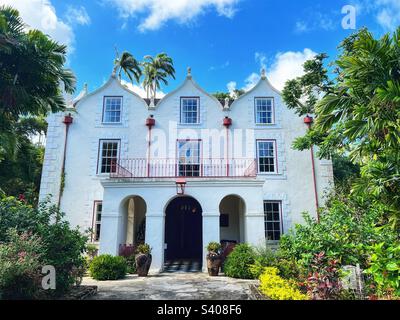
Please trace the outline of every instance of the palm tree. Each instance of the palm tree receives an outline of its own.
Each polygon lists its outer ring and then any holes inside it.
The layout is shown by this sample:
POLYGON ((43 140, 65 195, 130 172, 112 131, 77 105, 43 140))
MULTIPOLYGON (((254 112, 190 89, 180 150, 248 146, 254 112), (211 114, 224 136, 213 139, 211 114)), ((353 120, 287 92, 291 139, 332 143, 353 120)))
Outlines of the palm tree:
POLYGON ((133 84, 134 78, 138 83, 140 80, 140 76, 141 78, 142 72, 140 67, 140 63, 134 58, 132 54, 126 51, 124 51, 120 57, 117 51, 117 56, 114 62, 114 67, 113 74, 116 75, 118 71, 118 76, 121 81, 121 76, 123 72, 130 80, 133 84))
POLYGON ((144 57, 145 62, 144 60, 143 64, 144 68, 144 73, 145 77, 143 82, 143 86, 145 89, 147 94, 147 98, 156 99, 156 92, 160 87, 161 82, 166 85, 168 84, 167 77, 170 76, 175 80, 175 70, 173 66, 173 60, 165 53, 160 53, 154 58, 148 55, 144 57))

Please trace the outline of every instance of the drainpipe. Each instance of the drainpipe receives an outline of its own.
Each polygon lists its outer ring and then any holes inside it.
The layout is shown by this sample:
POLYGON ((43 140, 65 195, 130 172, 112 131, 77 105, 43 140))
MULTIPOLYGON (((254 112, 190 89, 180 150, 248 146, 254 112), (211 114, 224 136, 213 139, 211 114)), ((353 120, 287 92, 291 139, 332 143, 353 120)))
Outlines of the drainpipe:
POLYGON ((223 124, 226 128, 226 176, 229 177, 229 128, 232 124, 232 119, 227 116, 226 116, 223 121, 223 124))
POLYGON ((148 128, 148 145, 147 164, 147 177, 150 177, 150 162, 151 152, 150 154, 151 146, 151 131, 153 126, 155 126, 155 120, 153 117, 153 115, 149 115, 151 116, 146 119, 146 125, 148 128))
POLYGON ((59 195, 57 203, 57 207, 60 208, 60 204, 63 190, 63 180, 65 180, 65 170, 66 154, 68 138, 69 127, 73 122, 73 118, 70 112, 69 114, 65 116, 63 122, 65 125, 65 137, 63 155, 63 159, 61 171, 61 177, 60 184, 59 195))
MULTIPOLYGON (((310 149, 311 155, 312 170, 313 178, 314 192, 315 198, 315 202, 317 215, 317 219, 318 223, 320 221, 319 210, 319 204, 318 197, 317 184, 316 177, 315 168, 314 149, 312 144, 310 149)), ((304 119, 304 122, 307 126, 310 131, 311 126, 313 122, 313 118, 311 116, 307 115, 304 119)))

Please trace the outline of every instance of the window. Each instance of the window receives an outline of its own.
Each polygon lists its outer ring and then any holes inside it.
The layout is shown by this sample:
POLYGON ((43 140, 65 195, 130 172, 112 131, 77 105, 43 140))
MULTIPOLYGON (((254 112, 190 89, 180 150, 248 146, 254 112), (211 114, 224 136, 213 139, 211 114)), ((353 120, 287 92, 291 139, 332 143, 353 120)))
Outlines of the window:
POLYGON ((103 123, 120 123, 121 121, 122 98, 123 97, 105 97, 104 99, 103 116, 103 123))
POLYGON ((94 208, 93 227, 93 232, 92 241, 97 242, 99 241, 100 237, 101 222, 102 208, 102 202, 100 201, 95 201, 94 204, 94 208))
POLYGON ((119 140, 100 140, 99 163, 99 167, 98 172, 103 173, 112 173, 116 172, 116 163, 118 159, 119 153, 119 140))
POLYGON ((266 141, 257 141, 258 159, 258 172, 261 173, 276 173, 276 158, 275 141, 268 141, 264 140, 266 141))
POLYGON ((178 167, 179 171, 177 175, 187 177, 196 177, 200 176, 200 141, 186 140, 184 141, 178 141, 178 167))
POLYGON ((265 234, 266 240, 271 241, 279 241, 282 233, 281 220, 281 202, 277 201, 264 201, 264 212, 265 230, 265 234))
POLYGON ((180 123, 183 124, 196 124, 200 123, 199 104, 199 98, 181 98, 181 106, 180 123))
POLYGON ((274 122, 273 98, 256 98, 255 101, 256 124, 273 124, 274 122))

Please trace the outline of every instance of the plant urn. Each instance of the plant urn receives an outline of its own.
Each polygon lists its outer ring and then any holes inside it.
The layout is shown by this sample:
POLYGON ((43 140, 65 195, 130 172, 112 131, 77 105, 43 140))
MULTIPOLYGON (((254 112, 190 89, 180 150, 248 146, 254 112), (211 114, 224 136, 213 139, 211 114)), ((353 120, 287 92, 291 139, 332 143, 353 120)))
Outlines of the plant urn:
POLYGON ((135 256, 135 260, 137 269, 137 273, 139 277, 145 277, 147 276, 151 265, 152 259, 152 255, 150 254, 138 254, 135 256))
POLYGON ((232 119, 228 117, 225 117, 223 120, 223 124, 224 126, 229 128, 232 124, 232 119))
POLYGON ((208 274, 211 276, 218 276, 220 267, 221 265, 221 257, 219 254, 213 253, 209 253, 207 256, 207 262, 208 274))

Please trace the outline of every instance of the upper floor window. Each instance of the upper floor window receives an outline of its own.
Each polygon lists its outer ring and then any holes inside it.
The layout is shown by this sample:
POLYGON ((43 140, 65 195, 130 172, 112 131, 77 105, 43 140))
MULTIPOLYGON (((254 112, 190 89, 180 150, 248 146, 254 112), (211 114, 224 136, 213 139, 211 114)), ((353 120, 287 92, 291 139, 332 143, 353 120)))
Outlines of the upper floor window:
POLYGON ((274 102, 273 98, 255 98, 255 116, 256 124, 274 124, 274 102))
POLYGON ((265 230, 265 234, 266 240, 271 241, 276 241, 280 240, 282 232, 281 209, 281 201, 264 201, 264 214, 265 230))
POLYGON ((118 159, 119 155, 119 145, 120 141, 118 140, 100 140, 99 160, 98 158, 99 165, 98 172, 101 173, 112 173, 116 172, 116 163, 118 159))
POLYGON ((179 169, 178 175, 188 177, 196 177, 200 176, 200 141, 196 140, 178 140, 178 171, 179 169))
POLYGON ((103 123, 120 123, 121 121, 122 99, 122 97, 104 97, 103 116, 103 123))
POLYGON ((92 241, 94 242, 98 242, 100 238, 101 219, 102 209, 102 202, 100 201, 95 201, 94 204, 94 208, 93 227, 93 232, 92 241))
POLYGON ((275 141, 271 140, 260 140, 258 141, 257 142, 258 173, 276 173, 277 170, 276 159, 275 141))
POLYGON ((200 99, 195 97, 190 97, 186 98, 181 98, 180 123, 183 124, 196 124, 200 123, 200 118, 199 105, 200 99))

